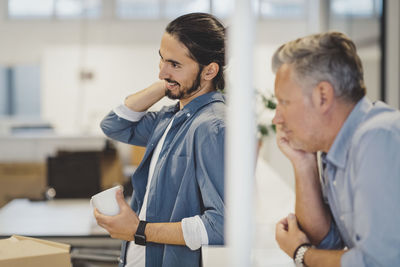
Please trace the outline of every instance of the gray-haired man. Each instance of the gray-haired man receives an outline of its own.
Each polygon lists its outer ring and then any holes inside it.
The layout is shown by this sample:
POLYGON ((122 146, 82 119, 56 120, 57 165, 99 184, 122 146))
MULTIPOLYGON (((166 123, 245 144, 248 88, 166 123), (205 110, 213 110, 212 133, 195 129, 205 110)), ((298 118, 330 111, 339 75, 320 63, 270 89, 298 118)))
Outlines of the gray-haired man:
POLYGON ((283 45, 274 53, 272 65, 276 73, 275 92, 278 102, 276 113, 273 121, 278 128, 277 141, 281 150, 290 160, 294 168, 296 184, 296 215, 291 214, 276 225, 276 238, 281 248, 298 263, 313 266, 400 266, 400 161, 400 113, 381 102, 373 103, 366 97, 362 65, 353 42, 342 33, 331 32, 304 37, 283 45), (320 180, 316 154, 320 150, 322 166, 320 180))

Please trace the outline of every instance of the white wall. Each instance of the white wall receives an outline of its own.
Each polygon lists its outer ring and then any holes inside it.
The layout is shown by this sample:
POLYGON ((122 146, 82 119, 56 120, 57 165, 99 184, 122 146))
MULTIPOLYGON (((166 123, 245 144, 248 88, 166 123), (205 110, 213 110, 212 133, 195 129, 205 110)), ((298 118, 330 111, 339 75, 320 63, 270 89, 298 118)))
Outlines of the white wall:
MULTIPOLYGON (((0 44, 0 65, 29 64, 39 64, 41 68, 42 111, 43 117, 54 124, 58 132, 66 134, 101 134, 98 125, 102 117, 113 107, 121 102, 125 96, 145 87, 158 78, 158 49, 161 36, 168 21, 164 20, 148 21, 127 21, 109 18, 91 21, 55 20, 15 21, 5 18, 4 0, 0 4, 0 30, 2 37, 0 44), (91 71, 95 77, 91 80, 83 81, 78 77, 81 70, 91 71)), ((261 91, 273 91, 274 76, 270 70, 270 59, 274 49, 284 42, 310 33, 313 29, 305 19, 274 19, 258 21, 256 31, 256 43, 254 51, 254 86, 261 91)), ((341 30, 347 29, 356 42, 360 41, 359 51, 364 63, 368 93, 373 100, 379 98, 379 50, 377 46, 365 44, 365 37, 377 35, 376 21, 354 20, 341 22, 336 25, 341 30)), ((265 146, 262 153, 283 176, 289 177, 292 170, 278 150, 265 146)), ((225 25, 229 27, 230 22, 225 20, 225 25)))
POLYGON ((44 49, 42 64, 42 87, 43 117, 55 125, 59 132, 88 133, 99 133, 99 121, 114 107, 123 103, 124 98, 128 95, 147 86, 154 81, 158 80, 158 46, 147 46, 143 45, 129 46, 107 46, 91 45, 84 48, 77 46, 64 46, 58 45, 44 49), (81 69, 93 73, 93 80, 81 80, 80 75, 81 69))

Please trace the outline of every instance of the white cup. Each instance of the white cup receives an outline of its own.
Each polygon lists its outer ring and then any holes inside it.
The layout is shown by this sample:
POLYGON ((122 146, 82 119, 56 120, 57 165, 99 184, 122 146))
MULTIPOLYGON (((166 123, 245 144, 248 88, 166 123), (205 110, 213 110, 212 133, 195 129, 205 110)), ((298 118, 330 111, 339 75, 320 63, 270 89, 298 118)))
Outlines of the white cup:
POLYGON ((113 187, 103 191, 91 197, 91 198, 90 202, 93 207, 98 209, 100 213, 105 214, 103 215, 113 216, 119 214, 120 211, 118 203, 116 199, 116 193, 118 189, 123 188, 119 185, 114 187, 113 187))

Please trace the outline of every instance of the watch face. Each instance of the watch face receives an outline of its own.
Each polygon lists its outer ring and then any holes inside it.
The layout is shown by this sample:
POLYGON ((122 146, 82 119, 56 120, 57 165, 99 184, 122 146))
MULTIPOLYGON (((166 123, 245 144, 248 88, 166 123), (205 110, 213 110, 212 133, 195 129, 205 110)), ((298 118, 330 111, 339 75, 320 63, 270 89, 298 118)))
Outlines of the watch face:
POLYGON ((145 244, 146 246, 146 237, 144 235, 136 234, 135 233, 134 238, 135 244, 144 246, 145 244))

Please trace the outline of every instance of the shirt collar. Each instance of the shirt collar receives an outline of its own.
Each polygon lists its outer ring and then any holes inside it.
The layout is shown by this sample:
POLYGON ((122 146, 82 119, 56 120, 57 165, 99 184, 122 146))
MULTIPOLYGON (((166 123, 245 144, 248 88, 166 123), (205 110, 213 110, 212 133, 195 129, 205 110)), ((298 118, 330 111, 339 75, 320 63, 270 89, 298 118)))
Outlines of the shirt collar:
POLYGON ((180 106, 179 102, 180 101, 176 102, 176 104, 166 107, 165 112, 168 113, 176 113, 180 110, 180 106))
POLYGON ((344 168, 347 159, 347 155, 349 150, 352 137, 362 121, 363 121, 364 117, 373 106, 371 102, 368 98, 364 96, 356 105, 353 109, 340 130, 333 143, 330 149, 326 155, 326 160, 330 162, 340 168, 344 168))
POLYGON ((181 109, 182 113, 191 115, 204 106, 210 104, 208 103, 217 102, 221 102, 225 103, 225 99, 224 95, 220 92, 216 91, 213 91, 199 96, 194 99, 184 106, 182 110, 181 109))
POLYGON ((168 106, 165 111, 168 113, 174 113, 174 114, 180 111, 181 111, 180 114, 189 114, 189 115, 193 114, 202 107, 212 102, 216 102, 219 101, 225 103, 225 96, 220 92, 216 91, 212 91, 212 92, 207 93, 200 96, 194 99, 184 106, 182 110, 180 110, 180 105, 179 101, 174 105, 168 106))

